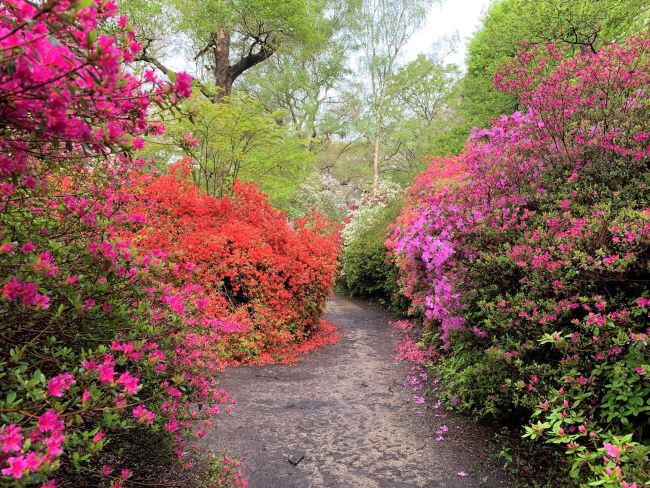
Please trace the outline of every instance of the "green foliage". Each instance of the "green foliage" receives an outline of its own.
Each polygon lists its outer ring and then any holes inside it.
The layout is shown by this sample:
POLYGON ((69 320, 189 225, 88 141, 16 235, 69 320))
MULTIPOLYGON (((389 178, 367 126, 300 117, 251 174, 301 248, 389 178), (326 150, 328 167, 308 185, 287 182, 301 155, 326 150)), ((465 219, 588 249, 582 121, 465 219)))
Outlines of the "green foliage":
POLYGON ((390 305, 394 308, 400 308, 400 300, 396 292, 397 271, 394 263, 387 258, 387 251, 384 244, 388 231, 388 226, 399 214, 401 207, 402 199, 397 192, 390 195, 383 201, 370 201, 356 210, 352 215, 352 220, 343 232, 344 243, 341 258, 343 264, 339 281, 339 285, 345 292, 354 297, 371 298, 390 305))
POLYGON ((284 0, 280 2, 273 0, 167 0, 180 15, 177 20, 177 28, 191 39, 195 49, 200 50, 205 46, 210 44, 212 36, 220 27, 246 38, 253 33, 270 34, 275 38, 273 44, 278 45, 287 40, 302 42, 313 42, 315 33, 313 25, 319 12, 320 2, 310 2, 306 0, 284 0))
POLYGON ((350 34, 355 9, 354 2, 337 2, 330 0, 326 2, 325 15, 311 28, 319 31, 316 42, 299 44, 295 43, 286 46, 266 63, 260 64, 247 72, 240 83, 239 88, 262 102, 269 112, 282 111, 282 121, 304 137, 314 138, 312 150, 319 149, 318 143, 330 138, 333 134, 345 131, 346 119, 335 116, 335 107, 340 106, 348 97, 341 85, 345 77, 352 72, 348 64, 348 57, 352 48, 350 34))
POLYGON ((448 127, 453 126, 454 114, 450 107, 455 101, 460 72, 456 65, 446 65, 431 57, 420 55, 413 61, 399 68, 390 82, 389 92, 392 100, 385 117, 385 153, 388 159, 386 166, 392 178, 409 185, 415 172, 423 170, 432 154, 444 154, 449 152, 444 141, 449 135, 448 127))
POLYGON ((243 93, 237 93, 225 99, 223 103, 215 104, 203 96, 195 95, 182 108, 188 115, 168 125, 167 138, 175 146, 172 153, 191 157, 194 161, 193 180, 210 195, 219 197, 230 194, 236 180, 254 181, 268 194, 272 203, 279 208, 290 209, 293 203, 295 192, 313 168, 313 156, 307 149, 308 141, 299 138, 286 127, 277 123, 275 113, 268 114, 260 102, 243 93))
POLYGON ((120 10, 128 14, 130 19, 138 26, 139 35, 150 41, 163 41, 171 36, 184 35, 189 40, 188 55, 200 57, 211 53, 201 51, 210 44, 217 30, 223 29, 236 35, 233 38, 234 44, 240 43, 252 35, 257 34, 273 35, 273 44, 277 46, 285 42, 310 43, 318 42, 318 30, 314 28, 322 14, 323 2, 312 2, 305 0, 287 0, 280 2, 268 0, 119 0, 120 10))
POLYGON ((647 29, 650 10, 646 0, 575 0, 562 2, 553 0, 501 0, 494 3, 485 15, 480 29, 470 41, 466 60, 467 73, 463 80, 461 110, 465 119, 466 132, 473 126, 486 127, 491 120, 505 113, 511 113, 518 108, 518 100, 513 94, 501 92, 494 88, 492 81, 498 69, 513 58, 521 48, 522 42, 537 43, 547 43, 554 42, 571 46, 573 54, 586 50, 599 50, 605 42, 621 40, 647 29))

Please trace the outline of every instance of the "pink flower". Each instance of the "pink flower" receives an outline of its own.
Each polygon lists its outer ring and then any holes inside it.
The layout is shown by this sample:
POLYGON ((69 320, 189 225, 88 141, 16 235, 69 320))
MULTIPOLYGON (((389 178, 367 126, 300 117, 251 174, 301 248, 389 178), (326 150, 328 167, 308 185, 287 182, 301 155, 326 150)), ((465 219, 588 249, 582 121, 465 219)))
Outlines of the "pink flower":
POLYGON ((154 413, 148 410, 141 405, 136 406, 132 412, 134 417, 139 421, 148 423, 149 424, 153 424, 153 421, 156 416, 154 413))
POLYGON ((25 460, 27 464, 27 469, 30 471, 35 471, 41 466, 42 462, 41 458, 40 458, 33 452, 29 452, 25 459, 25 460))
POLYGON ((62 397, 64 392, 70 389, 70 387, 76 383, 72 374, 67 372, 54 377, 49 381, 46 393, 51 396, 62 397))
POLYGON ((101 472, 102 474, 102 476, 108 476, 112 472, 112 468, 110 466, 106 465, 104 465, 101 472))
POLYGON ((603 446, 608 456, 617 459, 619 458, 620 448, 610 443, 604 443, 603 446))
POLYGON ((457 475, 460 477, 466 477, 467 475, 467 473, 463 471, 459 471, 458 473, 457 471, 457 475))
POLYGON ((3 243, 5 244, 0 244, 0 254, 5 253, 9 254, 13 253, 14 249, 14 247, 12 244, 8 243, 3 243))
POLYGON ((29 282, 20 282, 17 278, 13 277, 3 287, 2 291, 4 298, 11 301, 20 300, 21 304, 25 306, 34 306, 38 308, 45 309, 49 308, 49 296, 38 294, 36 284, 29 282))
POLYGON ((176 419, 171 419, 165 426, 166 430, 173 433, 177 431, 179 427, 179 425, 176 419))
POLYGON ((20 479, 27 470, 28 472, 28 463, 22 455, 18 457, 9 457, 7 461, 8 461, 9 467, 2 470, 2 474, 10 476, 16 479, 20 479))
POLYGON ((116 401, 116 406, 118 409, 122 409, 126 407, 126 398, 123 394, 119 394, 116 398, 115 403, 116 401))
POLYGON ((99 379, 102 384, 111 383, 114 381, 115 372, 112 366, 105 364, 100 364, 97 368, 99 379))
POLYGON ((131 471, 128 469, 122 469, 121 474, 121 478, 126 480, 126 479, 130 478, 131 474, 131 471))
POLYGON ((26 241, 21 248, 21 252, 25 254, 27 254, 33 252, 36 248, 36 246, 30 241, 26 241))
POLYGON ((88 390, 84 390, 82 394, 82 406, 84 406, 90 401, 91 397, 91 395, 89 391, 88 390))
POLYGON ((121 385, 126 393, 135 394, 140 388, 138 379, 132 376, 127 372, 125 372, 117 379, 116 384, 121 385))
POLYGON ((645 371, 644 367, 640 366, 637 366, 635 370, 639 375, 645 375, 646 371, 645 371))
POLYGON ((176 74, 176 79, 175 90, 178 95, 183 98, 188 98, 191 94, 191 87, 192 77, 184 72, 180 72, 176 74))
POLYGON ((38 272, 41 272, 49 276, 54 276, 58 270, 58 267, 55 266, 54 259, 49 251, 44 253, 39 254, 36 260, 33 265, 33 269, 38 272))
POLYGON ((21 428, 16 425, 12 424, 0 430, 0 448, 4 453, 17 452, 21 452, 22 448, 23 441, 23 437, 21 433, 21 428))
POLYGON ((96 443, 100 441, 104 438, 105 435, 103 431, 100 429, 94 436, 92 440, 93 443, 96 443))
POLYGON ((56 481, 54 480, 50 480, 43 482, 43 483, 40 488, 56 488, 56 481))
POLYGON ((58 432, 63 430, 64 426, 63 422, 59 418, 55 410, 50 409, 38 418, 38 428, 39 432, 58 432))

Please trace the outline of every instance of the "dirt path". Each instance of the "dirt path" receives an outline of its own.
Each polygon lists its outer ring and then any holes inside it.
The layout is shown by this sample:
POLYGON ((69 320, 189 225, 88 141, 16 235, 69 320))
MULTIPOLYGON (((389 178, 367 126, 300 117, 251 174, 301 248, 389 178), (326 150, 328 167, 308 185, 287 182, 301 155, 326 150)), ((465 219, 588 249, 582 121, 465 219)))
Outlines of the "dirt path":
POLYGON ((372 488, 512 486, 503 475, 485 465, 485 448, 479 432, 457 419, 440 417, 413 402, 413 391, 404 387, 408 365, 395 363, 393 350, 397 335, 388 325, 389 316, 377 306, 336 296, 327 307, 326 318, 340 325, 344 336, 338 344, 307 356, 296 365, 232 368, 223 375, 223 386, 237 398, 239 403, 231 416, 223 417, 218 428, 206 440, 211 451, 232 453, 245 461, 251 488, 363 487, 372 488), (437 430, 442 423, 450 428, 442 441, 435 440, 437 430), (463 470, 468 476, 457 476, 463 470))

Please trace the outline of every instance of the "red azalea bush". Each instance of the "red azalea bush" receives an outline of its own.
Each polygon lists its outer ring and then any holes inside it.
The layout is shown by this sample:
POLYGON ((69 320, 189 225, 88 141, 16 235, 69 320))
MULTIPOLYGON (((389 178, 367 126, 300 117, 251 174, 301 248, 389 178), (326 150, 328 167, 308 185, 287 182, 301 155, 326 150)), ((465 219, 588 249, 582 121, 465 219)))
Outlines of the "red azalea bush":
POLYGON ((649 57, 650 40, 643 37, 568 59, 555 46, 536 47, 519 55, 513 65, 497 76, 496 84, 519 94, 523 110, 495 121, 493 127, 476 132, 461 155, 445 167, 458 168, 456 182, 442 186, 425 173, 390 242, 401 270, 402 289, 423 317, 422 336, 427 343, 439 345, 441 353, 436 370, 443 397, 455 408, 519 419, 526 425, 526 436, 556 444, 564 451, 574 482, 592 486, 642 487, 648 480, 650 389, 649 339, 650 283, 650 128, 650 80, 649 57))
POLYGON ((176 448, 180 457, 184 441, 201 418, 208 424, 229 396, 217 386, 218 361, 211 347, 227 329, 204 312, 206 297, 200 286, 167 261, 163 252, 139 252, 120 236, 126 228, 141 226, 141 216, 131 210, 134 197, 129 187, 143 170, 143 162, 130 158, 129 150, 142 144, 139 136, 160 132, 161 127, 146 120, 151 107, 164 108, 174 104, 178 96, 189 96, 189 76, 179 73, 174 87, 160 81, 150 71, 140 80, 126 66, 139 48, 124 18, 115 19, 116 8, 112 0, 29 2, 25 0, 7 0, 0 7, 0 265, 2 326, 0 352, 0 485, 54 487, 59 479, 72 486, 121 486, 125 479, 143 482, 148 474, 138 471, 137 455, 151 456, 143 445, 154 442, 158 454, 176 448), (114 30, 113 38, 97 32, 114 30))
POLYGON ((207 292, 206 308, 231 333, 218 343, 220 357, 229 362, 284 360, 294 357, 296 346, 302 351, 336 339, 336 332, 321 320, 323 307, 332 290, 334 277, 338 266, 339 240, 337 227, 329 220, 315 213, 309 217, 288 222, 284 213, 273 208, 268 199, 256 186, 246 183, 235 184, 233 196, 219 199, 208 195, 191 182, 189 175, 192 161, 185 158, 172 169, 172 174, 145 178, 140 186, 137 209, 151 225, 143 228, 133 236, 138 248, 148 251, 162 249, 170 252, 170 258, 183 270, 189 270, 207 292))

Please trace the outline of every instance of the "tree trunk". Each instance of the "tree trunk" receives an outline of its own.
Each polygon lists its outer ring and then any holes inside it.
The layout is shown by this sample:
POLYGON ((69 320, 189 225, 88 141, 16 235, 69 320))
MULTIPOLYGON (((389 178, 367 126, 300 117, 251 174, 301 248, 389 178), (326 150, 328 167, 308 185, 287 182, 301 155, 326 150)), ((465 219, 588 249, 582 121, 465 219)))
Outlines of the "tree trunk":
POLYGON ((381 118, 377 117, 375 125, 374 141, 373 154, 373 185, 372 189, 373 193, 377 192, 379 188, 379 182, 380 170, 379 166, 380 158, 381 127, 381 118))
POLYGON ((233 81, 230 72, 230 33, 224 28, 220 28, 215 35, 215 40, 213 48, 215 61, 213 75, 214 73, 214 81, 217 86, 217 91, 214 97, 214 102, 218 103, 222 101, 224 97, 231 95, 233 81))

